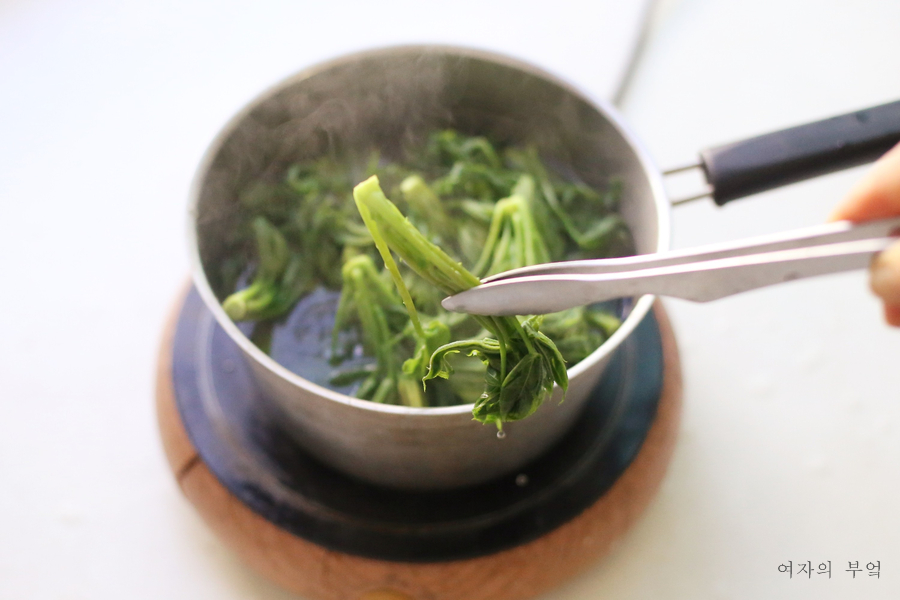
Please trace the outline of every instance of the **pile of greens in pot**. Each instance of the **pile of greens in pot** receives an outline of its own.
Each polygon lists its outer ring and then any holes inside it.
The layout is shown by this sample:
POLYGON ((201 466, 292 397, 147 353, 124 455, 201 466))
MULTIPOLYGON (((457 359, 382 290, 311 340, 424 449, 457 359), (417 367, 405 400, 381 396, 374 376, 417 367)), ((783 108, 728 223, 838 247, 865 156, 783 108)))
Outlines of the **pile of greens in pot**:
POLYGON ((597 307, 581 307, 554 314, 524 318, 468 316, 444 311, 439 300, 479 284, 479 278, 506 270, 551 261, 617 256, 632 253, 631 236, 617 209, 621 186, 614 180, 602 191, 562 178, 547 168, 533 148, 497 147, 487 139, 447 130, 433 133, 423 147, 407 149, 407 160, 386 162, 374 154, 362 168, 354 168, 351 161, 328 157, 289 167, 280 180, 255 182, 239 195, 245 223, 234 241, 232 255, 218 265, 219 286, 234 291, 223 300, 223 307, 232 320, 253 322, 256 343, 266 350, 265 332, 287 316, 302 298, 322 288, 340 292, 327 354, 332 368, 328 381, 335 386, 351 386, 355 396, 376 402, 421 407, 474 403, 474 419, 498 425, 528 417, 549 396, 554 384, 567 389, 567 367, 578 363, 605 341, 619 325, 618 317, 597 307))

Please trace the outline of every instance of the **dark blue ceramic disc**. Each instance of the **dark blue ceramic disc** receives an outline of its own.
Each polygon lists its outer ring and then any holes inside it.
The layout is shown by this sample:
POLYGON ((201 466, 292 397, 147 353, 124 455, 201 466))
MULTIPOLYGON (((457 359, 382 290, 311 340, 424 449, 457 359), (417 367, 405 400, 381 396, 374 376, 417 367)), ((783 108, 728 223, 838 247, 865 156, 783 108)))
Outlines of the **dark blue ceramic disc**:
POLYGON ((659 327, 651 313, 619 348, 581 416, 564 439, 538 459, 517 472, 477 486, 439 492, 403 492, 364 483, 327 467, 299 448, 282 428, 277 409, 257 389, 239 348, 219 326, 194 289, 185 300, 176 329, 173 352, 173 371, 176 402, 191 442, 214 475, 237 498, 261 516, 285 530, 330 550, 384 560, 414 562, 431 562, 470 558, 494 553, 538 538, 573 518, 601 498, 633 460, 653 423, 663 384, 663 358, 659 327))

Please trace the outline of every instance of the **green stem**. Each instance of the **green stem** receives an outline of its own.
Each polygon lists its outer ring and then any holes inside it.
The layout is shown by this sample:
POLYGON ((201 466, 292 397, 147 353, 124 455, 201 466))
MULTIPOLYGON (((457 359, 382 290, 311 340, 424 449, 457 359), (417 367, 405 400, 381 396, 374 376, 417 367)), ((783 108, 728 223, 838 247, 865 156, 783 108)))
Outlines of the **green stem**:
POLYGON ((380 187, 377 176, 373 176, 354 187, 354 199, 368 227, 370 223, 377 223, 377 229, 386 248, 385 239, 390 239, 390 246, 414 271, 447 294, 455 294, 480 284, 480 280, 422 235, 385 196, 380 187))
POLYGON ((402 279, 398 268, 392 256, 389 248, 376 223, 368 209, 365 205, 357 203, 361 216, 372 235, 377 249, 383 260, 401 296, 403 302, 408 312, 418 339, 424 342, 425 335, 415 307, 410 294, 402 279))
POLYGON ((533 354, 535 352, 534 348, 532 344, 521 325, 517 318, 511 316, 511 320, 515 325, 516 329, 519 334, 520 338, 524 341, 529 354, 533 354))
POLYGON ((500 359, 500 378, 501 386, 503 381, 505 381, 507 369, 507 353, 508 337, 502 326, 502 324, 498 323, 499 327, 497 328, 499 345, 500 359))
POLYGON ((392 344, 390 342, 390 334, 383 310, 374 302, 369 289, 359 270, 355 270, 354 277, 355 281, 354 290, 355 301, 358 309, 364 332, 370 336, 370 342, 373 347, 372 351, 376 354, 377 364, 381 367, 386 369, 390 379, 395 379, 397 372, 392 344))
POLYGON ((505 218, 501 200, 495 207, 492 216, 486 241, 481 254, 472 272, 479 276, 483 275, 494 252, 500 233, 505 218))

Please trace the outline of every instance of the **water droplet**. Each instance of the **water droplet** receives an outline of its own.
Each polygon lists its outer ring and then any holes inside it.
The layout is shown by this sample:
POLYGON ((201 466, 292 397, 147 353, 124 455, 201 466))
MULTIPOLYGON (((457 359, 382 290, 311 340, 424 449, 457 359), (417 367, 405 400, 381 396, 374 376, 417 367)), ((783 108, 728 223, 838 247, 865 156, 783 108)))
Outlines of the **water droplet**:
POLYGON ((529 482, 529 477, 523 473, 516 476, 515 482, 518 487, 525 487, 529 482))
POLYGON ((505 439, 506 435, 506 432, 499 430, 497 433, 497 438, 500 439, 505 439))

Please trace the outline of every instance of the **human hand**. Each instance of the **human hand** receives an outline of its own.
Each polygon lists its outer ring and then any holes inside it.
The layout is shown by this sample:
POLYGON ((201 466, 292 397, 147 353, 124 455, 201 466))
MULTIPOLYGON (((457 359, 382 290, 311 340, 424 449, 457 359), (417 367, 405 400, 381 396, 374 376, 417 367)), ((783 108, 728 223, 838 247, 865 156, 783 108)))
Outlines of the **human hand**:
MULTIPOLYGON (((873 167, 853 189, 831 215, 831 220, 848 220, 856 222, 889 217, 900 216, 900 143, 875 163, 873 167)), ((873 261, 870 268, 870 284, 873 292, 883 300, 885 320, 891 325, 900 327, 900 241, 879 254, 873 261)))

